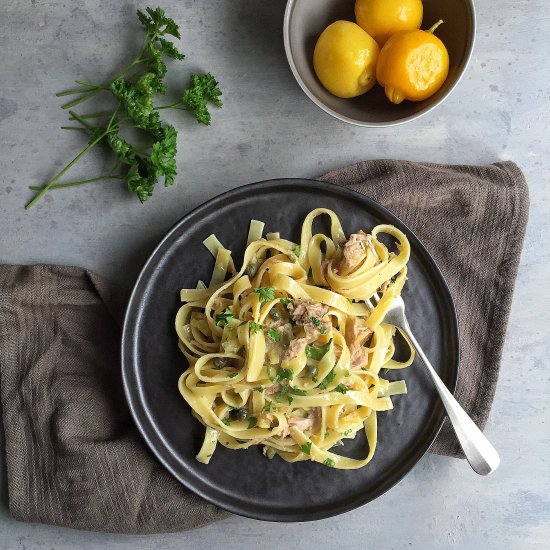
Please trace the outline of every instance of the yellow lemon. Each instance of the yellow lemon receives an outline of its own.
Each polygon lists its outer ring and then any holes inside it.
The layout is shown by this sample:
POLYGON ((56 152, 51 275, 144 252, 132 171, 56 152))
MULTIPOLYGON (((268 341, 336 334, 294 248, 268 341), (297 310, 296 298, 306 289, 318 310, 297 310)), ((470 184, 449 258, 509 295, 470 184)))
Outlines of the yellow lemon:
POLYGON ((355 14, 357 23, 362 28, 382 46, 392 34, 404 30, 411 30, 420 28, 423 15, 423 6, 421 0, 356 0, 355 7, 355 14))
POLYGON ((341 20, 331 24, 322 32, 315 46, 313 62, 317 76, 325 88, 334 95, 343 98, 349 98, 358 96, 370 90, 376 84, 376 64, 379 52, 379 48, 375 40, 355 23, 341 20))
POLYGON ((384 87, 387 98, 393 103, 399 104, 405 99, 412 101, 421 101, 433 95, 442 85, 447 77, 449 68, 449 56, 446 48, 442 41, 432 33, 442 23, 441 19, 428 31, 419 30, 403 31, 392 36, 381 49, 377 71, 378 82, 384 87))

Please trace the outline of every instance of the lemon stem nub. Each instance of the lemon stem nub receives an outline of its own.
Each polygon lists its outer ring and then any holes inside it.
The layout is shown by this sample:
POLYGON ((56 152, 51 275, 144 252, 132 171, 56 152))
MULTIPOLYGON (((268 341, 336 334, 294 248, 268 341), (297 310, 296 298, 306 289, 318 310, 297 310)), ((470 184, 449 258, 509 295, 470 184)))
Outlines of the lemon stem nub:
POLYGON ((445 22, 441 19, 440 19, 426 32, 433 34, 438 27, 445 22))

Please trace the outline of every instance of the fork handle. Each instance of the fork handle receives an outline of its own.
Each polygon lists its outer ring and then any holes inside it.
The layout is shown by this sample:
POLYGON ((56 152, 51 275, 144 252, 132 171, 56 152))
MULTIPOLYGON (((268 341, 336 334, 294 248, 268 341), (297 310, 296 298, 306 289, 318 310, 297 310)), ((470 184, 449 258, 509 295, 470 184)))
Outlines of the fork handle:
POLYGON ((434 369, 408 326, 403 326, 402 329, 406 334, 424 363, 433 380, 464 453, 473 470, 480 475, 487 475, 493 472, 500 465, 500 459, 496 450, 469 416, 452 395, 434 369))

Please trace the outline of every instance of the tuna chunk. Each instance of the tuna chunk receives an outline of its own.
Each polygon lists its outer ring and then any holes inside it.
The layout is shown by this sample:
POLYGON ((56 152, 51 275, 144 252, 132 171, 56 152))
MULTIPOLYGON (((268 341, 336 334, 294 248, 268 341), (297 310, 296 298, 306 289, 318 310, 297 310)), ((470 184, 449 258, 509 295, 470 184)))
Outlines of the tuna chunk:
POLYGON ((282 437, 287 437, 290 433, 290 426, 295 426, 302 431, 313 429, 320 420, 321 417, 319 408, 314 408, 306 418, 300 417, 292 417, 288 418, 288 424, 285 429, 282 433, 282 437))
POLYGON ((346 322, 345 333, 346 342, 349 348, 355 343, 363 345, 372 333, 372 330, 366 327, 362 326, 361 322, 358 318, 354 317, 349 317, 346 322))
POLYGON ((340 275, 347 275, 358 265, 365 256, 367 247, 374 251, 374 249, 370 235, 368 235, 362 231, 358 231, 360 232, 352 234, 348 240, 343 244, 343 256, 338 267, 338 271, 340 275))
POLYGON ((367 348, 362 345, 358 344, 352 344, 350 347, 350 370, 358 370, 362 368, 367 366, 369 353, 367 348))
POLYGON ((329 312, 329 306, 316 302, 299 301, 295 303, 291 303, 287 306, 291 319, 298 325, 303 326, 306 334, 306 338, 308 342, 313 342, 322 334, 326 334, 332 326, 330 321, 322 321, 322 318, 329 312))
POLYGON ((290 361, 298 356, 304 352, 307 344, 307 338, 298 338, 291 341, 287 349, 283 353, 282 357, 282 361, 290 361))
POLYGON ((272 395, 276 393, 281 390, 282 387, 281 384, 277 383, 265 389, 265 394, 268 395, 272 395))

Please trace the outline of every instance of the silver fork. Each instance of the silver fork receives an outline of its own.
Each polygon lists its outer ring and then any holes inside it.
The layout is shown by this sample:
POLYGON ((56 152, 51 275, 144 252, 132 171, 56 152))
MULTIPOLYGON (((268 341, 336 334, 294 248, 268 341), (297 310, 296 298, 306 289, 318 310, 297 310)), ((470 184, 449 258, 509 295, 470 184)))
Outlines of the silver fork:
MULTIPOLYGON (((405 315, 405 305, 403 300, 399 295, 393 302, 385 316, 383 322, 394 326, 402 330, 416 350, 417 354, 420 356, 433 380, 464 453, 473 470, 480 475, 487 475, 493 472, 500 465, 500 459, 496 450, 452 395, 434 369, 414 336, 411 330, 405 315)), ((374 306, 370 300, 365 300, 366 304, 371 310, 374 306)), ((372 298, 377 304, 380 299, 376 293, 372 298)))

